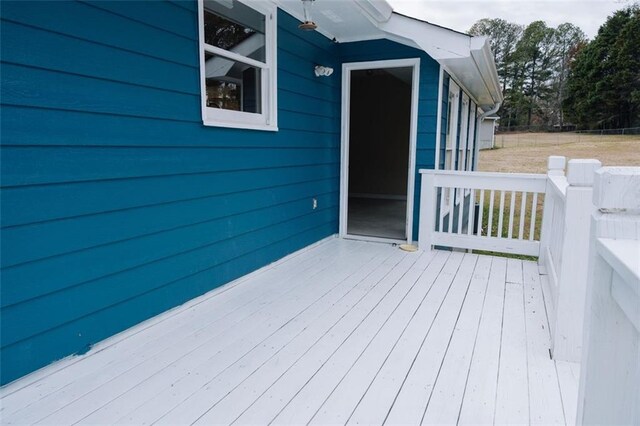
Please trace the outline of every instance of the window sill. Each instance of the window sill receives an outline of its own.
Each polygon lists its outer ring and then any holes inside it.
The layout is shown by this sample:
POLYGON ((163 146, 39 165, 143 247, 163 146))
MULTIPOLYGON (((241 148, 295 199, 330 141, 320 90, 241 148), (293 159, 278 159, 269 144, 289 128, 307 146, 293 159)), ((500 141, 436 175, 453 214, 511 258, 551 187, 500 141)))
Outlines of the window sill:
POLYGON ((277 125, 255 124, 246 123, 228 122, 224 122, 212 120, 203 120, 203 126, 214 127, 232 128, 246 130, 252 130, 271 131, 275 132, 279 131, 277 125))

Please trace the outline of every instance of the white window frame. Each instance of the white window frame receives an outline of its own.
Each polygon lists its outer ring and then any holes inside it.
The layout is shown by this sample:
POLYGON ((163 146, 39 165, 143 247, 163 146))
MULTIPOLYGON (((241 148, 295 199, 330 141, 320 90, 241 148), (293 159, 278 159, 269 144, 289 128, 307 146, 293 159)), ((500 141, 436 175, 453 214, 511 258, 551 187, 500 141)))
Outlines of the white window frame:
POLYGON ((467 158, 466 171, 473 171, 473 158, 476 139, 477 110, 477 106, 475 102, 471 101, 470 103, 469 124, 469 140, 467 150, 467 158))
MULTIPOLYGON (((449 87, 448 102, 447 106, 449 113, 447 117, 447 131, 445 137, 445 155, 444 170, 455 170, 455 154, 457 149, 458 139, 458 126, 459 104, 460 95, 461 91, 459 86, 450 79, 449 87)), ((442 215, 449 211, 449 207, 451 188, 444 188, 444 207, 441 205, 442 215)))
POLYGON ((274 3, 257 0, 235 0, 251 8, 265 16, 265 52, 266 62, 261 62, 221 48, 204 43, 204 0, 198 0, 199 48, 201 89, 201 105, 203 124, 209 126, 274 131, 278 131, 277 122, 277 7, 274 3), (207 101, 205 60, 205 51, 219 56, 246 64, 261 69, 261 113, 254 113, 239 111, 234 111, 208 107, 207 101))
POLYGON ((466 154, 468 142, 469 113, 470 100, 468 95, 463 92, 462 97, 462 103, 461 108, 462 108, 460 116, 461 121, 460 130, 460 136, 458 146, 458 153, 456 169, 459 171, 464 171, 466 163, 466 154))
POLYGON ((447 131, 445 135, 445 157, 444 170, 455 170, 454 154, 457 143, 458 112, 460 88, 451 80, 449 84, 448 105, 447 107, 449 112, 447 119, 447 131))

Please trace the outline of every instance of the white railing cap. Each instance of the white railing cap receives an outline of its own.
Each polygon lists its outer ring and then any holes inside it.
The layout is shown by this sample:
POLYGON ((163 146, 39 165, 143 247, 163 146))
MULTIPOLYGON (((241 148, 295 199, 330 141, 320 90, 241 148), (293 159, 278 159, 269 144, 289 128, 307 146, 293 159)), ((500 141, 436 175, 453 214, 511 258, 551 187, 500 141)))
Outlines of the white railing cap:
POLYGON ((640 213, 640 167, 603 167, 595 172, 593 194, 593 203, 602 211, 613 211, 635 213, 640 213))
POLYGON ((563 156, 548 156, 547 168, 549 173, 552 174, 563 174, 565 168, 566 162, 566 158, 563 156))
POLYGON ((600 161, 593 159, 573 159, 568 161, 567 172, 567 180, 570 186, 589 187, 593 185, 595 173, 602 165, 600 161))

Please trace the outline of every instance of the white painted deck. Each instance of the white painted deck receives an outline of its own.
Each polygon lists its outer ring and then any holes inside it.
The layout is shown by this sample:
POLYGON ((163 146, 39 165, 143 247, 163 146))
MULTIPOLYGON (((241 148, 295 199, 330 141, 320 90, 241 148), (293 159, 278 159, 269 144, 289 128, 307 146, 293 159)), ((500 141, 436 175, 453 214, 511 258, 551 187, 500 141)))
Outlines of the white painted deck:
POLYGON ((575 422, 578 374, 576 364, 554 362, 549 356, 549 327, 536 263, 456 252, 407 253, 389 245, 331 238, 106 341, 84 356, 67 359, 24 378, 0 390, 2 423, 87 424, 268 424, 319 424, 518 423, 559 424, 575 422))

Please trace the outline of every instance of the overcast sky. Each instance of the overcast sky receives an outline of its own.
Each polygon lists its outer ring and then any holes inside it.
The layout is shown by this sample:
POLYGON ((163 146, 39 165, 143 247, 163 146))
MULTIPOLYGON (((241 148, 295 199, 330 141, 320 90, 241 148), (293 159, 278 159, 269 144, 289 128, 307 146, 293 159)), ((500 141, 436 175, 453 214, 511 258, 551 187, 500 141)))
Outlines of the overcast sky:
POLYGON ((468 31, 472 24, 482 18, 502 18, 508 21, 524 25, 537 20, 543 20, 550 26, 555 27, 564 22, 569 22, 580 27, 586 34, 589 39, 593 39, 598 29, 613 12, 624 7, 629 3, 623 0, 553 0, 537 1, 515 0, 497 0, 493 1, 483 0, 388 0, 396 12, 408 15, 463 32, 468 31))

